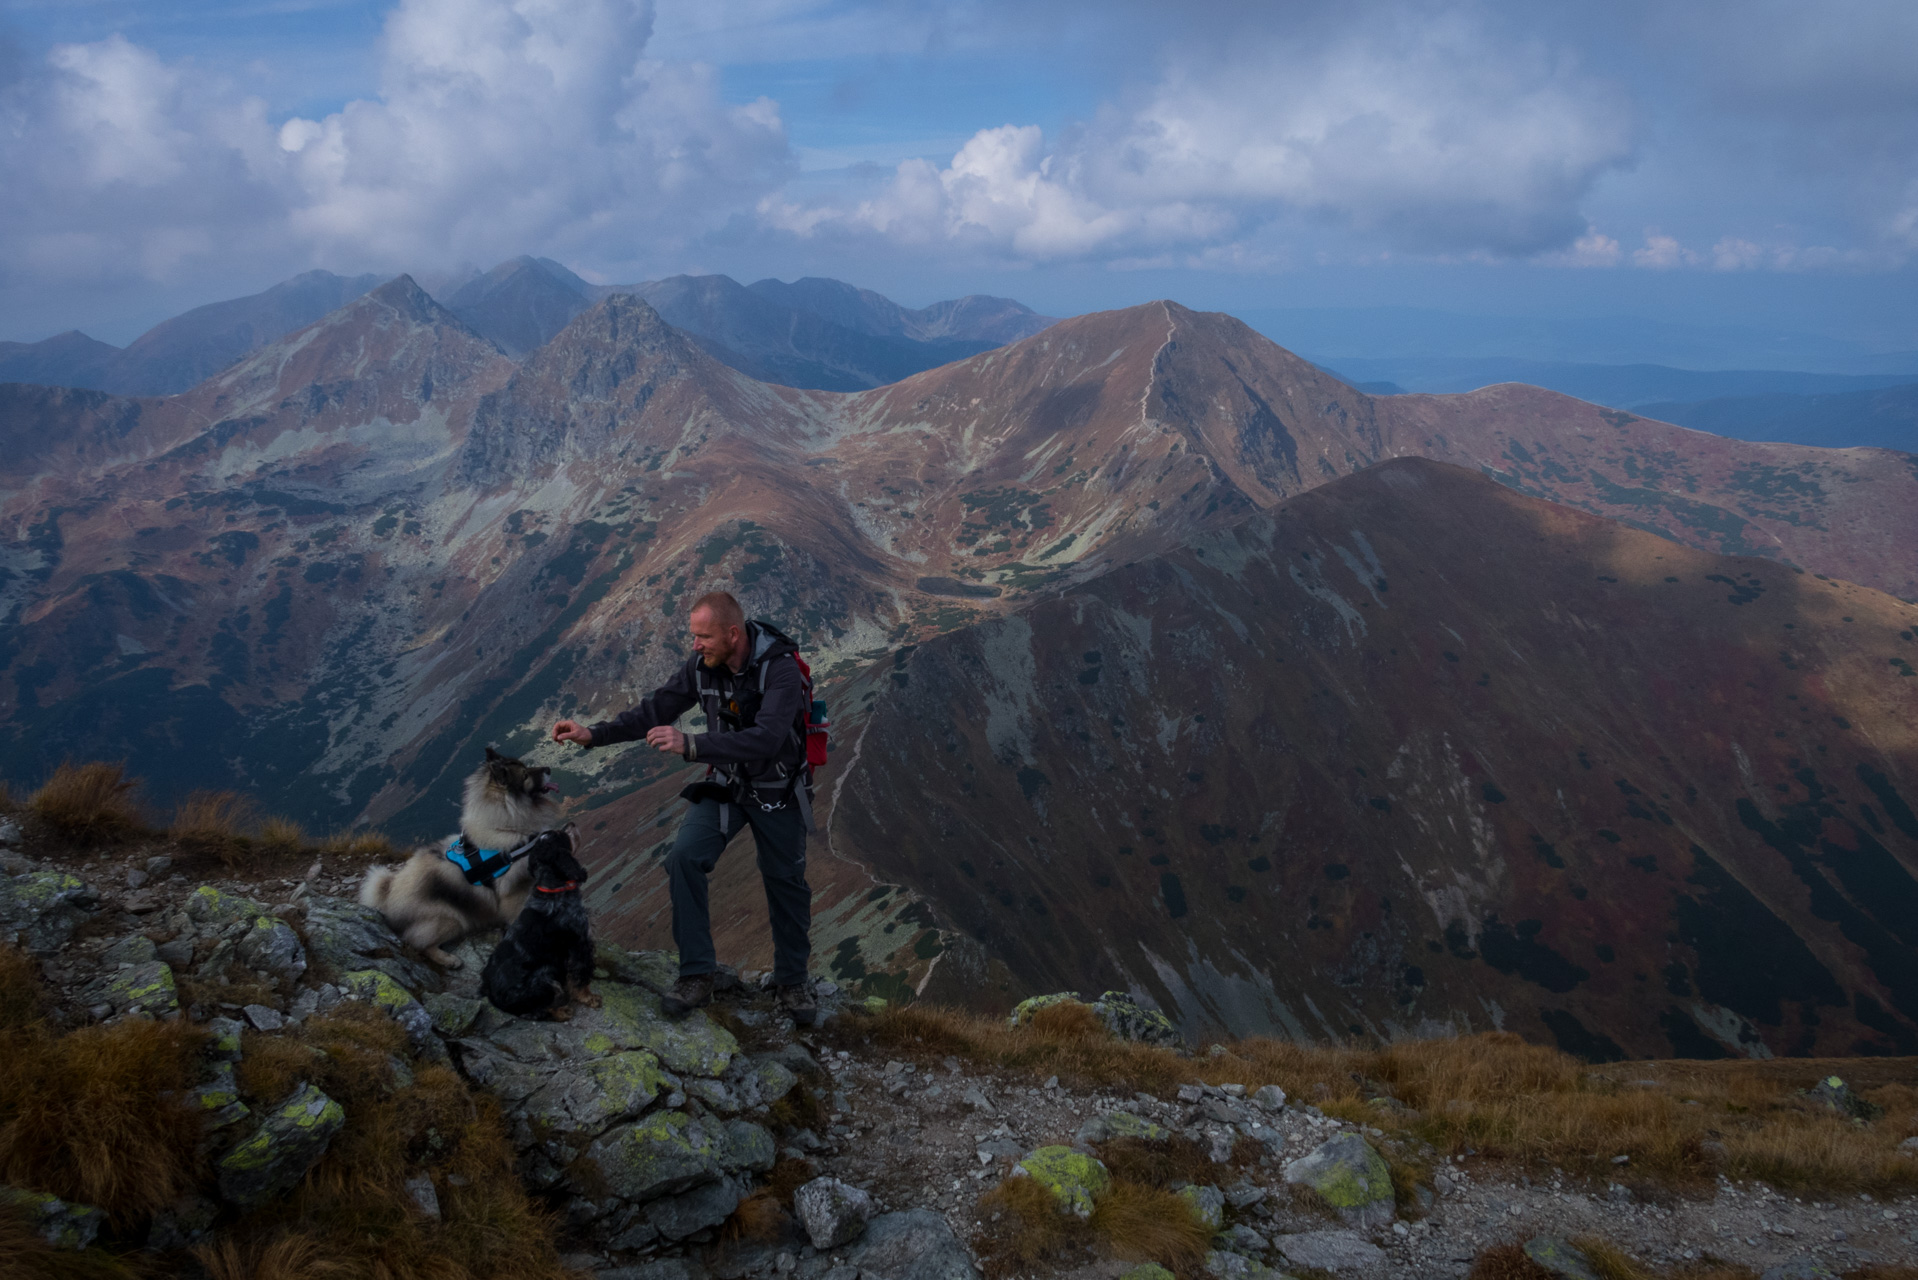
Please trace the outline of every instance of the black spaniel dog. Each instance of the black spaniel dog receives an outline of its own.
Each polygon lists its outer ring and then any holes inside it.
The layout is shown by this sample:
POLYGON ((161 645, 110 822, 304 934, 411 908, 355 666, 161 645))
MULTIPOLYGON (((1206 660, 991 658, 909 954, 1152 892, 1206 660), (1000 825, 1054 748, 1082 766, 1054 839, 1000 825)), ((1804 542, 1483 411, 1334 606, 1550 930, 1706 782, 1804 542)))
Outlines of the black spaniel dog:
POLYGON ((496 1008, 519 1017, 546 1016, 562 1020, 570 1016, 571 1003, 598 1008, 601 999, 589 987, 594 968, 594 953, 588 917, 579 888, 588 874, 577 858, 578 831, 570 823, 564 829, 542 832, 525 858, 533 881, 524 906, 486 964, 482 977, 483 994, 496 1008))

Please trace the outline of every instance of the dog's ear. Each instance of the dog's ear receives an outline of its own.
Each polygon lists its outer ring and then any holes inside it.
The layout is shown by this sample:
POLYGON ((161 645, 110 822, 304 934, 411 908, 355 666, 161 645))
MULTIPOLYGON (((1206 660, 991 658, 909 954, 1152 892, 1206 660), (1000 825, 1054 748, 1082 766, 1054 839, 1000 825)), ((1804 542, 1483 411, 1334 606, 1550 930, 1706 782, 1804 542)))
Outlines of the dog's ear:
POLYGON ((485 760, 489 763, 493 763, 505 759, 495 749, 490 743, 485 749, 485 760))

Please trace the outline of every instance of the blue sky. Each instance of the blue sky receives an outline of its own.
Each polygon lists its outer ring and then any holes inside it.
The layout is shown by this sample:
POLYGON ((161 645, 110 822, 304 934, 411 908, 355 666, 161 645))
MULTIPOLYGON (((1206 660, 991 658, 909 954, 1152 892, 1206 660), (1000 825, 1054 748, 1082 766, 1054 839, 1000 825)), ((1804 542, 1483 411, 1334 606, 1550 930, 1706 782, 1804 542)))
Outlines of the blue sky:
POLYGON ((548 254, 603 282, 695 271, 846 278, 915 304, 968 292, 1004 293, 1056 314, 1166 297, 1243 314, 1389 306, 1488 316, 1586 317, 1747 331, 1861 352, 1918 348, 1918 5, 1872 0, 1821 3, 1620 0, 1603 8, 1421 0, 1060 4, 897 0, 4 0, 0 19, 0 339, 33 340, 73 326, 116 342, 192 304, 253 290, 309 267, 434 275, 523 253, 548 254))

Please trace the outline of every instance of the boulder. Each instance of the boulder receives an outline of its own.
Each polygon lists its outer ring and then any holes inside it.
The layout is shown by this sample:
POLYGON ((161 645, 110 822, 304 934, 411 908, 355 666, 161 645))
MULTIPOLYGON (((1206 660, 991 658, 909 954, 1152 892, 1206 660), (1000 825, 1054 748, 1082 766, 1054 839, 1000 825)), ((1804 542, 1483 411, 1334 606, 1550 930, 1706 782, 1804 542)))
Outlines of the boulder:
POLYGON ((1377 1274, 1388 1260, 1385 1252, 1352 1231, 1326 1230, 1278 1236, 1274 1244, 1289 1262, 1301 1268, 1315 1268, 1328 1271, 1349 1271, 1369 1275, 1377 1274))
POLYGON ((641 1202, 715 1181, 729 1172, 770 1169, 776 1155, 773 1139, 765 1129, 742 1120, 722 1122, 698 1119, 677 1111, 656 1111, 639 1120, 612 1127, 589 1144, 577 1166, 568 1166, 563 1172, 578 1194, 593 1196, 609 1193, 623 1200, 641 1202))
POLYGON ((204 1051, 209 1060, 236 1063, 242 1059, 242 1038, 245 1027, 239 1020, 226 1017, 214 1017, 205 1024, 205 1029, 209 1034, 204 1051))
POLYGON ((88 986, 81 995, 81 1002, 90 1007, 107 1005, 114 1014, 143 1013, 157 1017, 169 1016, 178 1013, 179 1007, 177 987, 172 969, 164 962, 156 959, 146 963, 134 965, 104 974, 88 986))
POLYGON ((1269 1112, 1276 1113, 1284 1109, 1287 1098, 1285 1091, 1277 1085, 1267 1085, 1260 1088, 1252 1094, 1251 1099, 1256 1105, 1269 1112))
POLYGON ((1833 1075, 1824 1078, 1809 1091, 1812 1098, 1842 1116, 1862 1122, 1874 1120, 1883 1114, 1883 1108, 1862 1098, 1840 1077, 1833 1075))
POLYGON ((284 921, 274 916, 262 914, 252 920, 251 925, 239 938, 236 949, 240 962, 251 970, 267 974, 288 988, 304 974, 308 966, 305 949, 297 933, 284 921))
POLYGON ((203 1196, 189 1193, 155 1213, 149 1229, 146 1246, 150 1250, 164 1252, 187 1248, 201 1240, 212 1227, 220 1211, 216 1202, 203 1196))
POLYGON ((16 945, 39 957, 49 957, 61 952, 84 917, 98 906, 97 893, 81 879, 63 872, 38 870, 15 878, 0 876, 0 943, 16 945))
POLYGON ((678 959, 676 954, 656 951, 631 951, 609 942, 600 941, 595 944, 596 977, 644 987, 661 996, 670 990, 678 979, 678 959))
POLYGON ((470 1032, 484 1007, 484 1002, 477 998, 468 998, 446 993, 428 993, 419 997, 431 1019, 434 1030, 441 1036, 456 1039, 470 1032))
POLYGON ((1062 1208, 1083 1219, 1090 1218, 1095 1197, 1110 1185, 1110 1173, 1101 1161, 1065 1146, 1045 1146, 1032 1151, 1013 1168, 1014 1176, 1029 1176, 1050 1191, 1062 1208))
POLYGON ((795 1190, 793 1200, 795 1213, 815 1248, 822 1251, 836 1249, 857 1239, 875 1215, 877 1207, 869 1193, 830 1177, 819 1177, 795 1190))
POLYGON ((407 954, 403 944, 377 911, 347 899, 312 894, 305 899, 307 956, 326 978, 368 968, 381 970, 409 991, 422 994, 442 990, 443 984, 436 970, 407 954))
POLYGON ((932 1210, 922 1208, 881 1215, 871 1221, 864 1236, 842 1256, 846 1264, 891 1280, 980 1280, 966 1246, 957 1238, 944 1217, 932 1210))
POLYGON ((1210 1231, 1217 1232, 1222 1228, 1226 1198, 1224 1193, 1212 1185, 1189 1185, 1180 1189, 1176 1194, 1190 1206, 1194 1214, 1210 1231))
POLYGON ((1127 1137, 1151 1141, 1164 1141, 1170 1137, 1170 1131, 1159 1125, 1128 1112, 1116 1111, 1088 1118, 1075 1134, 1075 1143, 1096 1144, 1127 1137))
POLYGON ((96 1207, 70 1203, 49 1194, 0 1185, 0 1203, 8 1203, 24 1213, 37 1233, 58 1249, 83 1250, 90 1246, 105 1223, 105 1214, 96 1207))
POLYGON ((1107 991, 1090 1006, 1094 1012, 1116 1038, 1127 1041, 1176 1047, 1183 1043, 1183 1038, 1177 1029, 1163 1013, 1145 1007, 1129 994, 1117 991, 1107 991))
POLYGON ((1270 1249, 1270 1241, 1253 1227, 1243 1223, 1237 1223, 1219 1233, 1217 1240, 1233 1251, 1245 1254, 1255 1254, 1262 1253, 1270 1249))
POLYGON ((1284 1179, 1289 1183, 1306 1185, 1319 1193, 1347 1225, 1366 1228, 1388 1225, 1396 1216, 1394 1192, 1389 1169, 1376 1150, 1356 1134, 1342 1134, 1323 1143, 1311 1153, 1284 1166, 1284 1179))
POLYGON ((1548 1236, 1537 1236, 1525 1242, 1522 1248, 1527 1257, 1563 1280, 1601 1280, 1590 1257, 1561 1238, 1548 1236))
POLYGON ((244 1209, 259 1206, 292 1189, 324 1154, 332 1138, 344 1124, 344 1109, 310 1083, 300 1085, 288 1098, 271 1108, 257 1129, 225 1153, 216 1164, 221 1198, 244 1209))
POLYGON ((109 967, 129 966, 143 964, 162 959, 155 944, 144 934, 136 933, 123 938, 108 947, 100 957, 102 965, 109 967))
POLYGON ((1030 997, 1021 1001, 1014 1007, 1008 1019, 1008 1025, 1015 1027, 1026 1024, 1039 1010, 1056 1005, 1067 1003, 1082 1003, 1077 992, 1061 992, 1030 997))
POLYGON ((699 1232, 723 1224, 731 1215, 750 1188, 750 1183, 739 1177, 725 1177, 675 1195, 664 1196, 650 1201, 639 1207, 635 1216, 622 1225, 622 1237, 631 1239, 636 1228, 642 1224, 652 1232, 651 1239, 682 1240, 699 1232))

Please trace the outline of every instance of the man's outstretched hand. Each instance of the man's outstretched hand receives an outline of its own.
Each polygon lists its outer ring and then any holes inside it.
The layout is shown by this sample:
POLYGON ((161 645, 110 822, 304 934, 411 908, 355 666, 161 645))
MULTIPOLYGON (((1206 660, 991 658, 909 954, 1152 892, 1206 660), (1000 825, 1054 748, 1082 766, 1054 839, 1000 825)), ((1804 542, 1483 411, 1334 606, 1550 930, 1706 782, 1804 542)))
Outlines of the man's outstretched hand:
POLYGON ((552 737, 555 742, 573 742, 583 746, 590 746, 592 739, 592 734, 590 729, 572 720, 560 720, 553 726, 552 737))
POLYGON ((656 726, 648 731, 646 741, 660 751, 666 753, 684 755, 686 747, 686 734, 670 726, 656 726))

